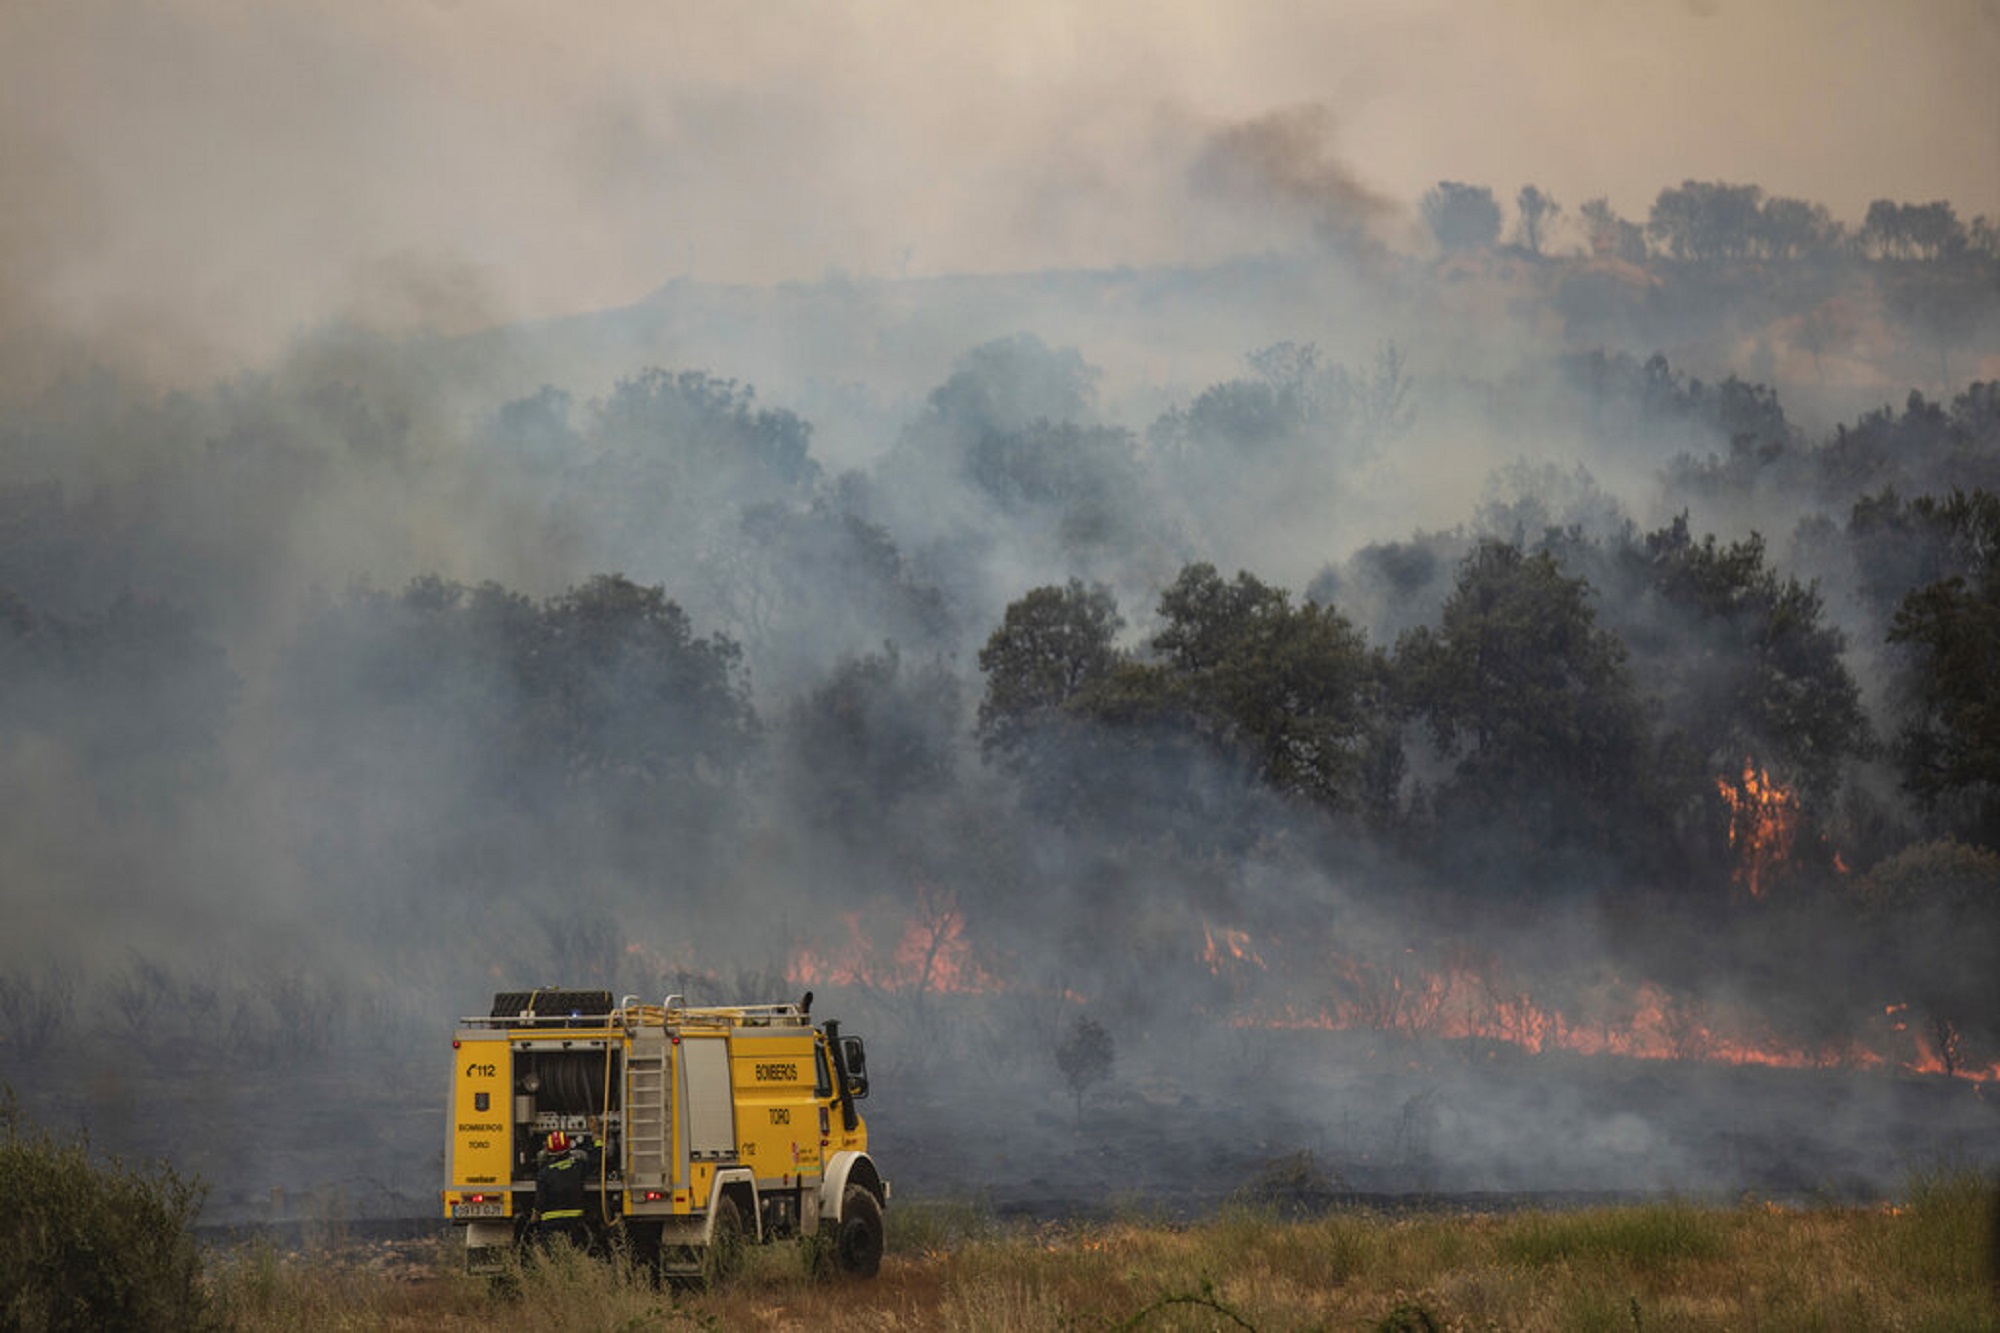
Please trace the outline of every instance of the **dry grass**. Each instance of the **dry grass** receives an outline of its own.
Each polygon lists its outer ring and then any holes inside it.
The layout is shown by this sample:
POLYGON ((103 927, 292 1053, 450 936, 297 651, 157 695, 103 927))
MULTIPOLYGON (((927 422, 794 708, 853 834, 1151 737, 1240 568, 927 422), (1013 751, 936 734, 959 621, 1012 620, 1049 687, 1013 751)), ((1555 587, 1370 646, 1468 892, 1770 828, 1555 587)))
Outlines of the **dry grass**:
POLYGON ((1920 1181, 1900 1206, 1787 1208, 1753 1202, 1725 1209, 1672 1202, 1551 1214, 1378 1216, 1346 1213, 1296 1222, 1245 1209, 1190 1228, 1139 1221, 1035 1229, 1001 1228, 969 1209, 902 1207, 892 1222, 892 1252, 874 1283, 817 1283, 791 1247, 756 1251, 739 1281, 713 1294, 659 1291, 636 1273, 570 1256, 532 1264, 503 1286, 451 1271, 454 1255, 442 1244, 427 1245, 401 1273, 372 1270, 335 1254, 293 1259, 257 1247, 218 1257, 210 1269, 220 1309, 242 1329, 485 1329, 950 1330, 977 1333, 1029 1330, 1401 1329, 1612 1330, 1738 1329, 1785 1330, 2000 1329, 1992 1266, 1995 1197, 1976 1176, 1920 1181))

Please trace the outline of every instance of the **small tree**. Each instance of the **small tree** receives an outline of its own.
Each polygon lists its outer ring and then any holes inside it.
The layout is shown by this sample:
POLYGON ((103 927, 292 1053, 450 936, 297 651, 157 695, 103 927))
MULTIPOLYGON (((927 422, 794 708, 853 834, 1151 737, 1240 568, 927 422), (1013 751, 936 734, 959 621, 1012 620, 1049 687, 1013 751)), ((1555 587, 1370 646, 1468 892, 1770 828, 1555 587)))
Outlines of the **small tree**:
POLYGON ((1109 1076, 1115 1061, 1115 1046, 1107 1029, 1089 1017, 1080 1015, 1055 1050, 1056 1064, 1074 1098, 1077 1120, 1080 1127, 1082 1101, 1086 1090, 1109 1076))

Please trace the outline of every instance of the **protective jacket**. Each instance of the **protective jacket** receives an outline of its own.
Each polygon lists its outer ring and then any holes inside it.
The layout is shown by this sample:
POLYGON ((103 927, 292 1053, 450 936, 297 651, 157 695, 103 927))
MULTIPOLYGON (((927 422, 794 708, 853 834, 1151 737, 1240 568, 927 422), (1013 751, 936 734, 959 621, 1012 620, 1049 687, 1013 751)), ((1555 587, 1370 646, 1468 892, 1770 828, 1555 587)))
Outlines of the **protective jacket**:
POLYGON ((595 1170, 596 1153, 594 1149, 577 1148, 561 1153, 543 1153, 539 1159, 536 1175, 535 1208, 538 1221, 546 1227, 553 1224, 567 1230, 581 1225, 586 1197, 586 1187, 595 1170))

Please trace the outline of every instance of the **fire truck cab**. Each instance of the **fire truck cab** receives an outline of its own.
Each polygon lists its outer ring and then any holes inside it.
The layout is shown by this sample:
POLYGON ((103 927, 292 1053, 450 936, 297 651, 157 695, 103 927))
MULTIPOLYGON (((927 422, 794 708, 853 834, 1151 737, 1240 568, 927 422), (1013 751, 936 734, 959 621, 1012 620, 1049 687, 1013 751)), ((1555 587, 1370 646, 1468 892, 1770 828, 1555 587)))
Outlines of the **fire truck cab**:
POLYGON ((442 1202, 445 1216, 465 1229, 468 1268, 477 1271, 499 1268, 510 1251, 535 1239, 535 1182, 539 1157, 554 1130, 594 1142, 583 1221, 593 1249, 620 1245, 665 1276, 710 1279, 728 1275, 745 1244, 785 1239, 815 1241, 827 1268, 868 1278, 879 1268, 890 1189, 867 1151, 867 1130, 855 1104, 869 1095, 864 1044, 831 1020, 815 1027, 809 1016, 811 992, 797 1003, 696 1008, 673 995, 656 1005, 602 991, 544 989, 496 994, 490 1015, 461 1018, 454 1032, 442 1202))

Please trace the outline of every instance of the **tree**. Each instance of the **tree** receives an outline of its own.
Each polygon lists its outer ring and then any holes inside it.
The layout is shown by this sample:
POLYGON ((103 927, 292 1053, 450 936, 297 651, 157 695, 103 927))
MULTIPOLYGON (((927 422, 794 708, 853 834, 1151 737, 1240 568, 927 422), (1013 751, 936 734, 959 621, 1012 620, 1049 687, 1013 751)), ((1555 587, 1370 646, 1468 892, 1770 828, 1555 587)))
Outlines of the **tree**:
POLYGON ((1990 262, 2000 262, 2000 220, 1991 219, 1983 214, 1975 217, 1970 225, 1968 235, 1968 248, 1990 262))
POLYGON ((1108 1078, 1115 1064, 1115 1047, 1112 1037, 1103 1026, 1087 1015, 1079 1015, 1055 1050, 1055 1062, 1065 1084, 1074 1098, 1077 1121, 1080 1128, 1083 1097, 1088 1089, 1108 1078))
POLYGON ((1664 245, 1674 258, 1697 261, 1715 261, 1745 258, 1756 251, 1760 229, 1761 187, 1689 180, 1678 188, 1663 189, 1652 207, 1646 230, 1652 239, 1664 245))
POLYGON ((533 468, 552 470, 574 460, 577 437, 570 423, 572 396, 567 392, 545 384, 536 394, 504 404, 496 418, 494 432, 498 444, 517 459, 533 468))
POLYGON ((1922 204, 1899 203, 1888 199, 1876 199, 1869 206, 1858 238, 1867 253, 1881 259, 1932 260, 1956 257, 1968 247, 1968 234, 1950 202, 1940 200, 1922 204))
POLYGON ((1631 524, 1618 500, 1604 489, 1580 462, 1566 469, 1555 463, 1532 464, 1519 458, 1490 474, 1473 521, 1474 533, 1528 546, 1574 541, 1586 535, 1595 539, 1620 534, 1631 524))
POLYGON ((1093 413, 1098 372, 1086 364, 1081 354, 1072 348, 1052 349, 1030 333, 983 343, 959 358, 949 379, 929 394, 926 425, 940 428, 965 445, 988 435, 1016 432, 1039 422, 1087 422, 1093 413))
POLYGON ((714 492, 761 493, 768 487, 790 489, 815 480, 820 470, 809 454, 811 425, 789 411, 756 408, 754 388, 698 371, 669 372, 656 366, 620 382, 599 410, 593 440, 603 447, 676 461, 675 476, 714 492))
POLYGON ((1903 205, 1901 212, 1902 230, 1910 246, 1920 257, 1936 260, 1956 258, 1967 247, 1967 233, 1949 201, 1938 200, 1919 205, 1903 205))
POLYGON ((1467 555, 1437 629, 1418 629, 1399 642, 1398 653, 1411 695, 1420 705, 1442 750, 1497 764, 1531 760, 1581 736, 1574 710, 1623 677, 1625 650, 1614 636, 1597 629, 1586 582, 1564 576, 1552 555, 1526 555, 1512 543, 1488 539, 1467 555))
POLYGON ((1759 213, 1756 231, 1759 247, 1766 257, 1776 260, 1795 260, 1829 253, 1840 244, 1843 229, 1823 205, 1793 198, 1775 197, 1764 201, 1759 213))
POLYGON ((16 969, 12 975, 0 972, 0 1042, 15 1061, 29 1065, 60 1045, 75 1016, 75 978, 67 966, 45 963, 33 978, 23 969, 16 969))
POLYGON ((1204 389, 1185 409, 1170 409, 1147 432, 1154 446, 1180 461, 1189 462, 1194 455, 1211 452, 1237 457, 1259 457, 1275 465, 1273 454, 1290 444, 1323 448, 1327 437, 1343 434, 1362 396, 1355 377, 1344 366, 1323 364, 1318 346, 1285 341, 1260 349, 1246 358, 1256 376, 1225 381, 1204 389))
POLYGON ((1562 206, 1552 197, 1531 183, 1521 187, 1516 200, 1518 217, 1517 236, 1519 243, 1532 253, 1540 255, 1549 231, 1562 206))
POLYGON ((1404 704, 1426 725, 1439 756, 1453 765, 1437 796, 1439 818, 1462 820, 1445 850, 1490 873, 1522 873, 1574 861, 1608 857, 1645 865, 1652 848, 1635 827, 1644 810, 1641 716, 1619 638, 1597 626, 1586 581, 1566 576, 1550 553, 1528 555, 1512 544, 1487 539, 1467 554, 1436 628, 1420 627, 1399 638, 1394 661, 1404 704))
MULTIPOLYGON (((1245 530, 1260 532, 1262 545, 1319 541, 1325 508, 1350 490, 1355 473, 1366 461, 1408 431, 1415 414, 1409 364, 1394 344, 1382 344, 1371 367, 1328 364, 1312 344, 1281 342, 1248 355, 1252 374, 1205 388, 1188 406, 1165 411, 1147 431, 1149 474, 1158 477, 1163 499, 1175 504, 1165 518, 1187 536, 1173 543, 1171 553, 1184 556, 1188 549, 1239 547, 1245 530)), ((1161 514, 1151 510, 1148 521, 1160 527, 1161 514)))
POLYGON ((1624 219, 1615 212, 1606 198, 1600 197, 1584 202, 1579 211, 1585 225, 1591 252, 1599 257, 1616 258, 1628 263, 1644 263, 1647 257, 1645 231, 1640 225, 1624 219))
POLYGON ((1155 542, 1158 507, 1147 492, 1155 474, 1141 465, 1133 433, 1095 420, 1094 387, 1098 374, 1073 349, 1052 350, 1030 336, 984 344, 962 359, 949 380, 931 393, 928 407, 902 431, 895 445, 871 472, 867 513, 921 558, 926 577, 948 587, 981 577, 973 569, 1000 547, 1021 551, 1043 573, 1091 577, 1155 542))
POLYGON ((1617 258, 1629 264, 1644 264, 1646 260, 1646 228, 1620 217, 1607 198, 1592 198, 1576 211, 1584 223, 1584 234, 1590 238, 1590 252, 1601 258, 1617 258))
POLYGON ((1001 624, 977 655, 988 683, 978 710, 977 730, 985 752, 1016 756, 1038 729, 1061 721, 1079 695, 1107 680, 1121 659, 1113 638, 1123 624, 1110 589, 1072 579, 1065 587, 1046 586, 1035 589, 1007 607, 1001 624))
POLYGON ((891 640, 920 655, 943 648, 952 621, 944 593, 921 579, 885 527, 856 513, 864 502, 852 496, 840 504, 820 499, 807 506, 777 503, 748 506, 742 516, 729 579, 732 634, 741 635, 761 688, 780 694, 808 685, 819 664, 842 655, 860 654, 891 640))
POLYGON ((344 800, 372 785, 376 771, 427 773, 451 787, 427 789, 433 816, 440 800, 472 798, 545 809, 552 800, 575 799, 588 808, 658 818, 663 803, 704 805, 739 776, 759 734, 736 644, 723 636, 697 637, 685 612, 663 590, 602 574, 539 605, 491 583, 473 590, 435 577, 418 578, 399 596, 366 591, 345 605, 333 605, 305 629, 292 655, 290 715, 299 723, 295 741, 330 798, 344 800))
POLYGON ((1367 650, 1364 636, 1334 609, 1308 601, 1294 609, 1285 593, 1241 571, 1233 583, 1225 583, 1210 564, 1189 565, 1163 594, 1158 609, 1167 626, 1151 642, 1163 672, 1155 678, 1161 693, 1184 708, 1189 723, 1221 750, 1247 756, 1263 782, 1277 791, 1306 797, 1333 809, 1380 808, 1393 793, 1364 793, 1365 777, 1397 770, 1387 724, 1385 664, 1367 650))
POLYGON ((1876 258, 1893 258, 1906 257, 1902 252, 1907 248, 1902 227, 1902 207, 1893 200, 1881 198, 1870 203, 1857 238, 1866 253, 1876 258))
POLYGON ((1143 532, 1144 522, 1139 503, 1141 481, 1133 436, 1122 428, 1039 421, 1016 431, 984 433, 968 446, 965 456, 966 473, 976 486, 1017 519, 1040 512, 1050 518, 1066 551, 1108 545, 1122 547, 1143 532))
POLYGON ((1422 215, 1443 250, 1450 252, 1474 250, 1491 246, 1498 237, 1501 225, 1501 213, 1489 187, 1440 180, 1436 187, 1425 194, 1420 205, 1422 215))
POLYGON ((1896 749, 1904 784, 1925 806, 1987 848, 2000 850, 2000 675, 1993 668, 2000 659, 2000 497, 1985 491, 1955 492, 1943 501, 1922 498, 1913 505, 1921 518, 1949 535, 1960 571, 1908 593, 1896 611, 1888 641, 1908 645, 1914 655, 1906 677, 1910 706, 1896 749))
POLYGON ((686 613, 657 586, 641 586, 619 575, 598 575, 545 604, 537 621, 535 645, 520 670, 535 708, 545 754, 559 758, 571 778, 652 787, 668 784, 690 788, 728 782, 742 767, 758 727, 740 671, 740 649, 726 637, 696 638, 686 613))
MULTIPOLYGON (((688 568, 710 576, 740 542, 739 525, 744 509, 761 504, 807 502, 820 478, 820 465, 810 456, 811 425, 789 411, 758 408, 753 388, 697 371, 671 372, 656 367, 621 381, 597 410, 577 465, 565 470, 561 516, 597 535, 598 548, 624 561, 644 552, 660 567, 688 568)), ((685 596, 704 610, 711 591, 704 580, 685 596)))
POLYGON ((889 811, 900 801, 949 790, 954 777, 954 753, 963 724, 957 678, 940 664, 907 670, 894 643, 877 653, 845 661, 790 711, 787 733, 805 803, 820 825, 859 842, 881 834, 889 811))
POLYGON ((1239 449, 1259 449, 1283 440, 1300 429, 1304 421, 1303 404, 1297 395, 1286 390, 1288 386, 1268 380, 1236 379, 1210 386, 1199 394, 1185 411, 1170 412, 1155 429, 1154 436, 1185 449, 1198 443, 1225 442, 1239 449))

